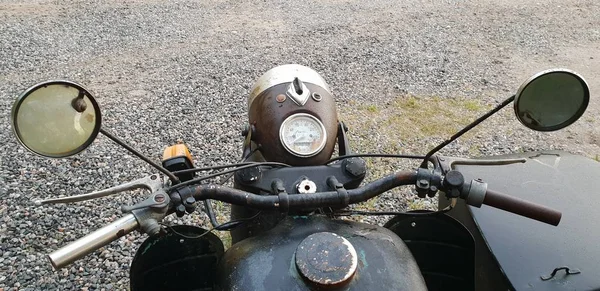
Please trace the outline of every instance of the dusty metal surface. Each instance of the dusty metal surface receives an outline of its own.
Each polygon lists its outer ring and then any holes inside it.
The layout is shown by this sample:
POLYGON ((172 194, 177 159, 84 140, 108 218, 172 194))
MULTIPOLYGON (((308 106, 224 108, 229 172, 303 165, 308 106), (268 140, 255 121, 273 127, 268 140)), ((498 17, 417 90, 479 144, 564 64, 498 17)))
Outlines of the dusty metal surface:
POLYGON ((266 90, 274 86, 282 84, 289 84, 294 81, 295 78, 299 78, 302 82, 306 82, 320 86, 330 92, 329 86, 317 72, 312 69, 305 66, 294 64, 288 64, 273 68, 266 72, 259 78, 251 89, 248 101, 248 107, 250 108, 255 99, 266 90))

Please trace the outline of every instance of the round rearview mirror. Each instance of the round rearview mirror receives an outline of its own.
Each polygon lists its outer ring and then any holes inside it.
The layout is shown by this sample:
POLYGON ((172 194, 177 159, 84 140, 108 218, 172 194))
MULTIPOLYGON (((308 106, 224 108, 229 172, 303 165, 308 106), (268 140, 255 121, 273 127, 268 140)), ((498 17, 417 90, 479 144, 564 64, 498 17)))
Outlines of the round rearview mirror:
POLYGON ((561 129, 573 123, 583 115, 589 103, 589 89, 587 84, 583 78, 575 72, 564 69, 551 69, 539 73, 533 76, 523 83, 517 92, 514 102, 515 113, 519 121, 526 126, 534 130, 541 131, 552 131, 561 129))
POLYGON ((69 156, 79 153, 90 145, 96 137, 100 129, 101 123, 101 116, 99 106, 91 94, 81 86, 75 83, 67 81, 48 81, 36 85, 28 89, 18 97, 12 108, 12 120, 13 130, 19 142, 30 151, 43 156, 56 158, 69 156))

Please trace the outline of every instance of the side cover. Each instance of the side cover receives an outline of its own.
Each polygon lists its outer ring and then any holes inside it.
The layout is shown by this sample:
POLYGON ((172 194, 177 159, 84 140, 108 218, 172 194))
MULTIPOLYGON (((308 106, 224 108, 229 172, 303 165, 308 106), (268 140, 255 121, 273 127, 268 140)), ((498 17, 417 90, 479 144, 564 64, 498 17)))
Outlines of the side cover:
MULTIPOLYGON (((513 288, 519 290, 600 290, 600 248, 598 244, 600 240, 599 212, 600 200, 600 165, 597 161, 563 152, 552 151, 550 152, 526 153, 517 155, 497 156, 492 158, 526 158, 526 163, 498 166, 455 166, 468 180, 478 178, 488 183, 488 188, 554 208, 562 212, 562 220, 557 227, 548 225, 499 210, 484 205, 480 208, 468 207, 463 208, 478 227, 494 258, 513 288), (565 266, 580 274, 567 274, 565 269, 556 269, 565 266), (550 277, 555 269, 555 275, 547 280, 541 279, 550 277)), ((458 216, 462 214, 454 213, 456 209, 449 213, 458 216)))
POLYGON ((144 241, 136 253, 130 269, 130 289, 134 291, 141 290, 146 291, 161 290, 212 290, 215 274, 216 265, 224 253, 224 247, 220 239, 212 233, 205 233, 208 231, 198 227, 186 225, 178 225, 170 228, 167 234, 150 237, 144 241))
POLYGON ((347 239, 356 251, 358 264, 355 274, 349 283, 333 290, 409 290, 413 291, 426 290, 425 282, 412 255, 402 240, 390 230, 376 226, 348 221, 334 220, 320 216, 311 216, 307 217, 289 217, 272 229, 257 236, 246 239, 234 245, 226 252, 217 269, 217 290, 315 290, 300 275, 295 262, 296 250, 302 241, 310 235, 321 232, 331 232, 347 239))

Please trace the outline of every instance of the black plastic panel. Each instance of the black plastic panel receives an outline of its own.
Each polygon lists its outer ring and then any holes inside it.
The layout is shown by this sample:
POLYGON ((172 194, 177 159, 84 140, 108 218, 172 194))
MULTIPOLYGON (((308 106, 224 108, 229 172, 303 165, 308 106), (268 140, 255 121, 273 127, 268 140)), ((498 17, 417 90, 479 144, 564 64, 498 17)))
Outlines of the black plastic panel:
POLYGON ((426 281, 428 290, 462 290, 466 291, 474 290, 474 242, 472 236, 464 226, 454 219, 444 214, 426 216, 397 216, 390 220, 385 226, 400 236, 405 242, 414 256, 426 281))
POLYGON ((316 192, 332 191, 327 184, 327 177, 334 176, 347 189, 353 189, 359 186, 365 176, 365 171, 362 175, 354 176, 350 174, 345 170, 342 162, 327 165, 299 167, 287 167, 279 168, 261 167, 260 173, 255 180, 249 183, 243 181, 240 177, 250 170, 256 171, 256 168, 248 170, 242 170, 237 172, 235 179, 237 187, 253 193, 268 193, 272 192, 271 186, 273 181, 277 179, 282 181, 287 193, 292 194, 298 193, 296 187, 299 182, 305 178, 314 182, 316 186, 316 192))
POLYGON ((600 229, 598 225, 600 200, 600 163, 583 157, 561 152, 549 152, 502 156, 508 158, 523 157, 528 159, 526 163, 501 166, 457 166, 467 179, 480 178, 487 182, 490 189, 555 208, 563 213, 561 224, 556 227, 538 222, 483 205, 481 209, 468 207, 487 244, 505 275, 516 290, 600 290, 600 278, 598 274, 600 270, 600 229), (553 279, 545 281, 540 277, 550 275, 554 269, 563 266, 581 270, 580 274, 566 275, 564 271, 559 271, 553 279))
MULTIPOLYGON (((216 235, 209 233, 198 239, 187 239, 173 233, 169 233, 161 236, 151 237, 144 241, 136 253, 131 266, 130 275, 130 282, 131 290, 182 290, 213 290, 216 266, 225 251, 221 241, 216 235)), ((193 237, 203 234, 207 230, 197 227, 184 225, 172 226, 178 233, 193 237)))

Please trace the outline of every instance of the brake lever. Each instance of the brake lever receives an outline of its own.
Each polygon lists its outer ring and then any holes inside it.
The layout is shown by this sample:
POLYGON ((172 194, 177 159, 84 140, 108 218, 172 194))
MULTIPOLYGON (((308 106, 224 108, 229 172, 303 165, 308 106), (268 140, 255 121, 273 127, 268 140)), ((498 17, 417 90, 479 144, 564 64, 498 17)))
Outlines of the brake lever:
POLYGON ((470 165, 489 166, 493 166, 506 165, 520 163, 524 163, 528 160, 524 158, 502 159, 476 159, 460 158, 440 156, 436 156, 437 162, 441 169, 444 174, 451 170, 453 170, 455 165, 470 165))
POLYGON ((44 200, 38 200, 34 201, 36 206, 47 204, 69 203, 76 202, 84 201, 97 198, 103 197, 114 194, 124 191, 129 190, 144 188, 148 190, 152 193, 156 192, 162 188, 163 184, 158 174, 154 174, 149 176, 113 187, 106 189, 85 194, 66 197, 46 199, 44 200))

